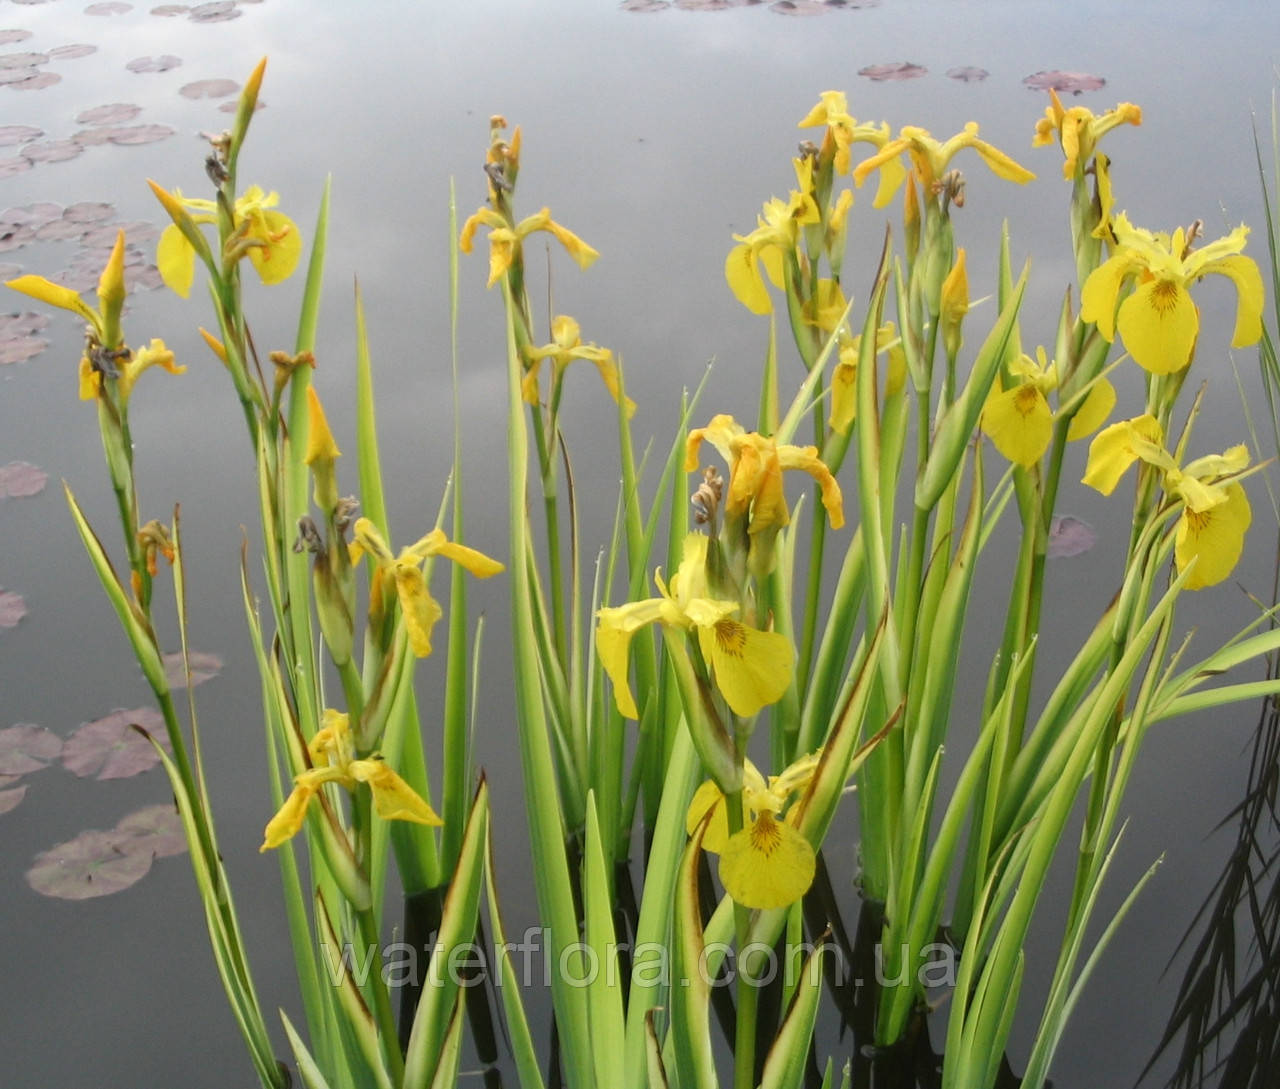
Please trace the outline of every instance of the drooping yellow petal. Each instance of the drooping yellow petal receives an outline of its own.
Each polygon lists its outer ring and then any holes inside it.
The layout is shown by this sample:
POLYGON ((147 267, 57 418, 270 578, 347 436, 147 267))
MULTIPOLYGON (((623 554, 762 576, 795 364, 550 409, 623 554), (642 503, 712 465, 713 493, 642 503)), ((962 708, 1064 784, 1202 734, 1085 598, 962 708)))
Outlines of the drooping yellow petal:
POLYGON ((739 302, 755 314, 766 315, 772 312, 772 303, 751 247, 744 243, 731 248, 725 262, 725 275, 728 285, 739 302))
POLYGON ((263 844, 259 847, 261 852, 277 847, 295 835, 302 827, 308 806, 317 788, 303 784, 297 784, 279 810, 266 825, 263 844))
POLYGON ((1144 441, 1149 444, 1160 444, 1163 438, 1162 429, 1154 416, 1147 414, 1140 417, 1116 423, 1102 430, 1092 441, 1085 473, 1082 482, 1106 495, 1111 494, 1126 471, 1140 457, 1139 444, 1144 441))
POLYGON ((1116 402, 1116 390, 1107 378, 1098 378, 1092 385, 1083 402, 1073 416, 1067 432, 1068 442, 1086 437, 1099 428, 1109 415, 1116 402))
POLYGON ((79 399, 83 401, 96 400, 100 393, 102 378, 101 373, 95 369, 87 356, 82 356, 79 365, 79 399))
POLYGON ((764 812, 747 827, 729 838, 722 851, 719 871, 721 881, 729 895, 740 905, 753 909, 773 909, 785 907, 799 900, 812 884, 816 866, 815 854, 808 840, 792 826, 774 817, 772 813, 764 812))
POLYGON ((1238 294, 1236 316, 1231 343, 1232 347, 1244 347, 1256 343, 1261 337, 1261 313, 1264 301, 1264 286, 1258 266, 1252 259, 1242 256, 1228 256, 1213 262, 1210 270, 1225 275, 1234 282, 1238 294))
POLYGON ((639 628, 659 620, 670 610, 670 604, 663 598, 656 598, 614 607, 601 608, 597 613, 596 648, 601 664, 612 684, 618 710, 625 717, 635 719, 639 717, 639 712, 629 685, 629 647, 632 636, 639 628))
POLYGON ((158 243, 156 259, 159 272, 165 284, 180 297, 185 298, 189 296, 194 277, 196 254, 190 242, 175 224, 170 224, 164 228, 158 243))
POLYGON ((1188 506, 1178 521, 1175 540, 1175 561, 1179 573, 1195 559, 1195 566, 1184 587, 1196 590, 1219 583, 1228 577, 1238 562, 1243 549, 1244 535, 1252 520, 1251 508, 1242 486, 1234 481, 1225 485, 1226 500, 1198 514, 1188 506))
POLYGON ((712 625, 698 627, 699 640, 704 656, 711 664, 717 686, 734 712, 743 717, 752 717, 763 707, 779 700, 791 683, 794 669, 794 653, 789 639, 780 633, 761 631, 725 615, 712 625))
POLYGON ((1135 265, 1130 254, 1118 253, 1096 268, 1087 278, 1081 292, 1081 319, 1093 323, 1108 342, 1114 341, 1116 305, 1123 282, 1135 265))
POLYGON ((990 437, 999 452, 1011 462, 1027 468, 1039 462, 1049 445, 1052 437, 1052 412, 1045 397, 1036 384, 1026 381, 1011 389, 991 395, 984 406, 980 423, 982 431, 990 437))
POLYGON ((725 797, 713 780, 707 780, 698 787, 689 805, 686 816, 686 831, 691 836, 710 810, 711 816, 702 843, 703 849, 711 853, 720 854, 729 838, 727 809, 725 797))
POLYGON ((844 523, 842 492, 831 471, 818 455, 816 447, 810 446, 802 447, 783 445, 778 448, 778 461, 783 470, 798 469, 809 473, 819 485, 822 503, 827 512, 832 529, 840 529, 844 523))
POLYGON ((69 288, 36 275, 25 275, 6 281, 6 286, 21 293, 53 306, 76 313, 87 322, 101 335, 101 321, 97 313, 85 304, 78 293, 69 288))
POLYGON ((352 779, 369 784, 376 812, 383 820, 403 820, 430 826, 439 826, 444 823, 428 803, 381 758, 351 761, 348 769, 352 779))
POLYGON ((1197 308, 1183 285, 1174 279, 1153 279, 1136 287, 1120 306, 1116 323, 1125 347, 1136 362, 1150 373, 1161 375, 1173 373, 1188 365, 1198 332, 1197 308))
POLYGON ((366 517, 356 519, 353 528, 353 538, 349 547, 350 560, 354 564, 362 558, 365 552, 369 552, 380 566, 394 562, 395 557, 386 541, 374 523, 366 517))
POLYGON ((432 650, 431 633, 434 626, 443 614, 441 607, 429 593, 423 573, 415 562, 396 561, 393 566, 396 587, 411 648, 418 658, 429 656, 432 650))
POLYGON ((160 338, 153 338, 147 347, 140 349, 120 365, 118 391, 122 400, 127 400, 136 381, 143 372, 155 365, 174 375, 185 373, 186 367, 176 363, 174 354, 160 338))
POLYGON ((253 232, 253 237, 263 244, 249 248, 248 255, 264 284, 276 284, 288 278, 295 270, 299 262, 303 247, 301 235, 294 221, 282 213, 272 210, 259 212, 260 220, 266 230, 253 232))

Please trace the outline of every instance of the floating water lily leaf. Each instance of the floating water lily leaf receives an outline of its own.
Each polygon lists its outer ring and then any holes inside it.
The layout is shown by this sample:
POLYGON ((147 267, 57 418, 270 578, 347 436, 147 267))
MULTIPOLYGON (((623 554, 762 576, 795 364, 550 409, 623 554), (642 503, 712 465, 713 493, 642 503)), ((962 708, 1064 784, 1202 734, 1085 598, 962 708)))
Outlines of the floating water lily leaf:
POLYGON ((190 10, 188 5, 174 4, 166 4, 151 9, 150 14, 163 17, 171 17, 187 14, 190 10))
POLYGON ((185 97, 192 99, 211 98, 223 98, 237 93, 240 85, 231 79, 205 79, 186 84, 179 89, 179 93, 185 97))
POLYGON ((168 857, 180 854, 188 849, 180 815, 173 803, 147 806, 123 817, 117 824, 116 831, 121 835, 123 848, 134 851, 147 851, 154 857, 168 857), (128 843, 124 842, 124 837, 129 837, 128 843))
POLYGON ((36 238, 41 241, 58 241, 81 240, 89 228, 86 225, 60 219, 43 225, 36 232, 36 238))
POLYGON ((119 145, 135 145, 155 142, 174 135, 175 130, 167 125, 159 124, 144 124, 143 125, 116 127, 106 131, 110 132, 108 139, 111 143, 119 145))
MULTIPOLYGON (((189 655, 192 688, 218 675, 223 667, 223 662, 218 656, 210 653, 191 651, 189 655)), ((186 688, 186 677, 183 666, 183 660, 180 652, 172 652, 163 656, 166 678, 171 689, 186 688)))
POLYGON ((91 125, 118 124, 133 120, 141 111, 142 107, 134 104, 120 103, 113 103, 92 108, 81 112, 75 119, 78 124, 91 125))
POLYGON ((181 59, 172 55, 161 55, 136 58, 125 65, 126 69, 135 73, 143 73, 164 72, 181 65, 181 59))
POLYGON ((83 10, 85 14, 97 16, 109 16, 126 13, 132 9, 132 5, 118 0, 106 0, 108 2, 92 3, 83 10))
POLYGON ((47 327, 50 319, 45 313, 25 312, 16 314, 0 315, 0 339, 14 337, 31 335, 47 327))
POLYGON ((988 71, 980 67, 965 66, 950 68, 945 74, 948 78, 967 83, 985 80, 989 75, 988 71))
POLYGON ((1051 522, 1046 552, 1047 557, 1068 557, 1081 554, 1091 549, 1097 541, 1097 532, 1086 523, 1071 516, 1054 516, 1051 522))
POLYGON ((187 15, 191 21, 205 23, 228 21, 239 17, 242 13, 237 7, 233 0, 215 0, 215 2, 204 3, 193 6, 187 15))
POLYGON ((27 613, 26 603, 18 594, 0 589, 0 628, 13 628, 27 613))
POLYGON ((87 250, 102 250, 94 256, 103 264, 109 255, 118 231, 124 230, 129 244, 149 242, 158 238, 162 229, 157 225, 148 221, 135 220, 122 223, 104 223, 89 229, 81 240, 81 245, 87 250))
POLYGON ((66 207, 62 214, 62 219, 75 223, 83 224, 98 223, 111 218, 114 213, 114 209, 112 205, 106 202, 96 201, 81 201, 66 207))
POLYGON ((0 126, 0 146, 10 146, 27 143, 37 139, 44 134, 43 130, 32 126, 15 124, 0 126))
POLYGON ((18 53, 0 54, 0 69, 7 69, 22 68, 44 64, 48 62, 48 57, 45 53, 33 52, 16 52, 18 53))
POLYGON ((620 5, 621 10, 633 13, 649 13, 663 10, 670 7, 670 0, 624 0, 620 5))
POLYGON ((21 155, 33 162, 43 162, 47 163, 65 161, 76 157, 83 152, 83 146, 70 140, 54 140, 28 144, 21 149, 21 155))
POLYGON ((15 808, 24 799, 27 788, 26 784, 18 787, 9 789, 0 789, 0 815, 8 812, 15 808))
POLYGON ((39 68, 32 66, 27 67, 9 68, 0 68, 0 85, 9 85, 30 79, 39 74, 39 68))
POLYGON ((59 204, 52 202, 37 202, 28 205, 8 208, 0 216, 0 223, 22 225, 27 225, 34 228, 60 217, 63 213, 63 207, 59 204))
POLYGON ((96 53, 99 48, 95 45, 80 43, 61 46, 48 50, 48 56, 52 59, 64 60, 81 58, 96 53))
POLYGON ((9 83, 8 86, 15 90, 35 90, 44 89, 60 82, 62 78, 58 73, 50 72, 39 72, 39 73, 17 82, 9 83))
MULTIPOLYGON (((33 337, 16 337, 11 339, 0 342, 0 366, 24 362, 38 355, 49 347, 49 342, 41 338, 33 337)), ((3 618, 3 595, 0 593, 0 627, 4 627, 3 618)))
POLYGON ((0 730, 0 775, 20 776, 41 770, 60 755, 63 749, 63 742, 59 737, 43 727, 31 724, 19 724, 0 730))
POLYGON ((47 474, 36 466, 24 461, 12 461, 0 467, 0 498, 8 497, 13 498, 34 496, 43 490, 47 482, 47 474))
POLYGON ((158 712, 148 707, 135 710, 117 710, 97 720, 83 725, 66 740, 62 752, 62 762, 65 768, 81 777, 95 776, 101 780, 130 777, 148 770, 159 762, 159 756, 151 743, 133 727, 141 727, 162 744, 165 740, 163 720, 158 712))
POLYGON ((16 174, 24 172, 31 169, 33 165, 30 160, 21 157, 0 159, 0 178, 4 178, 16 174))
POLYGON ((109 143, 113 129, 104 127, 83 129, 72 134, 71 139, 82 146, 95 146, 109 143))
POLYGON ((859 75, 875 81, 897 81, 917 78, 926 75, 928 70, 923 66, 910 62, 899 62, 865 67, 857 71, 859 75))
POLYGON ((130 886, 146 875, 152 865, 152 854, 128 848, 129 837, 122 837, 115 831, 88 830, 72 840, 40 853, 26 875, 27 883, 37 892, 50 897, 77 900, 112 894, 130 886))
POLYGON ((25 40, 32 36, 32 32, 27 29, 6 29, 0 30, 0 44, 11 44, 25 40))
POLYGON ((1106 82, 1104 78, 1085 73, 1052 70, 1039 72, 1024 78, 1022 83, 1033 90, 1046 91, 1051 89, 1057 92, 1078 95, 1086 91, 1094 91, 1102 88, 1106 82))

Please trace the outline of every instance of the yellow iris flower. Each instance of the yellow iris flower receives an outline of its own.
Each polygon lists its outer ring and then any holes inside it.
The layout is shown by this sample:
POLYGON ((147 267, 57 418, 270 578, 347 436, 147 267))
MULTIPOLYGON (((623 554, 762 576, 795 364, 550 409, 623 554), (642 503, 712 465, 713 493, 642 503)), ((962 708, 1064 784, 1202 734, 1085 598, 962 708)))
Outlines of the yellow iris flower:
POLYGON ((833 529, 839 529, 844 523, 842 493, 838 483, 813 446, 778 445, 774 439, 747 431, 728 414, 714 416, 706 427, 692 430, 687 439, 685 472, 698 469, 700 448, 704 440, 711 443, 730 466, 728 497, 725 507, 726 518, 748 518, 748 532, 754 534, 788 525, 789 515, 782 485, 782 472, 798 469, 809 473, 819 485, 822 501, 833 529))
POLYGON ((358 783, 366 783, 370 789, 377 814, 384 820, 403 820, 439 827, 443 822, 427 803, 376 753, 358 760, 347 715, 327 708, 324 713, 324 725, 315 735, 307 747, 312 767, 296 776, 292 792, 266 826, 261 851, 275 848, 289 839, 301 829, 310 802, 325 783, 336 782, 353 793, 358 783))
MULTIPOLYGON (((799 123, 798 127, 827 126, 822 153, 827 153, 830 144, 835 172, 841 175, 850 173, 852 144, 860 142, 872 143, 878 150, 890 141, 890 129, 888 123, 859 123, 849 114, 846 95, 839 91, 826 91, 821 93, 819 102, 799 123)), ((903 169, 900 165, 895 169, 889 166, 882 175, 880 191, 873 203, 878 208, 888 201, 902 180, 903 169)))
POLYGON ((1249 229, 1242 224, 1226 236, 1193 251, 1182 227, 1170 235, 1134 227, 1122 212, 1111 221, 1116 246, 1114 254, 1088 277, 1081 293, 1081 318, 1094 323, 1107 341, 1113 341, 1118 330, 1130 355, 1141 367, 1154 374, 1171 374, 1189 365, 1199 331, 1199 314, 1188 287, 1208 274, 1220 274, 1232 280, 1237 290, 1237 309, 1231 347, 1243 347, 1257 342, 1261 335, 1261 313, 1265 294, 1259 269, 1253 260, 1242 255, 1249 229), (1125 284, 1133 279, 1137 285, 1116 310, 1116 305, 1125 284))
MULTIPOLYGON (((857 362, 859 354, 859 343, 854 339, 842 334, 838 354, 838 361, 833 370, 830 386, 831 394, 831 410, 828 422, 832 429, 843 435, 847 434, 856 417, 857 397, 857 362)), ((905 385, 907 374, 906 357, 901 338, 893 322, 887 321, 876 332, 876 354, 887 354, 888 360, 884 390, 886 399, 899 393, 905 385)))
MULTIPOLYGON (((528 363, 522 383, 522 394, 526 402, 536 405, 539 400, 537 381, 541 363, 545 359, 551 359, 556 378, 575 359, 590 361, 595 365, 615 403, 619 402, 621 394, 618 371, 611 350, 592 344, 582 344, 579 323, 568 315, 557 315, 552 322, 552 342, 539 348, 530 347, 525 350, 528 363)), ((625 401, 625 412, 629 419, 637 407, 629 396, 625 401)))
POLYGON ((462 252, 469 254, 472 250, 474 235, 480 224, 490 227, 490 272, 487 286, 491 286, 509 269, 524 238, 537 231, 544 231, 556 238, 580 267, 585 270, 599 257, 599 253, 575 234, 554 221, 547 207, 512 226, 503 215, 489 207, 481 207, 466 220, 460 233, 459 246, 462 252))
POLYGON ((794 668, 794 655, 790 641, 780 633, 757 630, 734 618, 740 607, 737 602, 710 598, 705 573, 708 538, 693 532, 685 538, 681 563, 668 585, 656 574, 659 597, 599 610, 596 644, 601 663, 612 683, 618 711, 629 719, 640 716, 628 679, 629 646, 634 633, 651 622, 696 633, 703 656, 730 708, 739 716, 750 717, 766 705, 776 702, 790 685, 794 668))
POLYGON ((120 230, 99 282, 97 290, 99 306, 96 310, 88 305, 76 291, 37 275, 24 275, 6 282, 6 286, 30 297, 80 316, 88 325, 88 347, 79 364, 79 396, 81 400, 94 400, 100 395, 104 373, 117 379, 117 391, 122 403, 126 403, 139 374, 154 365, 175 374, 183 373, 186 368, 175 363, 174 356, 161 339, 152 339, 149 346, 132 353, 122 342, 120 318, 126 294, 123 276, 125 233, 120 230), (96 354, 101 356, 96 363, 90 357, 96 354))
POLYGON ((875 169, 890 170, 892 182, 889 193, 895 191, 905 177, 898 158, 905 153, 910 158, 916 178, 926 192, 935 192, 952 157, 962 149, 972 147, 998 177, 1021 184, 1031 180, 1036 176, 1004 153, 978 137, 978 124, 970 121, 962 132, 943 142, 936 140, 925 129, 914 126, 901 127, 898 138, 886 142, 876 154, 859 164, 851 173, 855 183, 859 187, 875 169))
POLYGON ((747 908, 771 909, 785 907, 801 898, 811 885, 815 871, 815 852, 810 842, 793 825, 794 807, 782 816, 791 796, 807 788, 816 770, 819 757, 815 754, 800 758, 779 775, 765 779, 750 760, 744 762, 743 790, 746 824, 739 832, 729 836, 726 798, 713 781, 705 781, 695 793, 686 815, 686 828, 691 835, 710 811, 710 819, 703 840, 704 850, 720 855, 719 875, 726 891, 736 902, 747 908))
MULTIPOLYGON (((229 243, 249 258, 264 284, 276 284, 286 279, 296 270, 302 251, 302 236, 293 220, 275 209, 279 199, 277 192, 265 193, 259 186, 251 186, 234 203, 234 232, 229 243)), ((187 298, 194 278, 196 254, 191 242, 174 222, 162 231, 157 250, 157 265, 163 281, 179 296, 187 298)), ((217 203, 211 200, 183 197, 178 189, 168 193, 152 183, 153 189, 168 208, 174 203, 182 208, 197 225, 217 223, 217 203)))
POLYGON ((1057 140, 1064 154, 1063 177, 1069 180, 1078 172, 1082 172, 1095 152, 1098 141, 1105 133, 1122 124, 1140 125, 1142 121, 1142 108, 1126 101, 1098 116, 1083 106, 1064 108, 1056 92, 1050 88, 1051 105, 1045 108, 1045 116, 1038 121, 1032 147, 1044 146, 1057 140))
POLYGON ((392 584, 398 597, 412 650, 418 658, 431 654, 431 630, 442 615, 442 608, 429 593, 421 566, 426 559, 438 555, 459 563, 472 574, 484 579, 503 571, 504 565, 471 548, 449 541, 442 530, 434 529, 397 555, 391 549, 374 524, 368 518, 360 518, 354 523, 350 554, 351 563, 357 563, 367 552, 374 562, 375 572, 370 591, 369 611, 376 624, 383 617, 392 584))
MULTIPOLYGON (((1018 383, 1005 390, 998 377, 983 409, 980 425, 1002 455, 1015 464, 1028 468, 1038 463, 1050 444, 1055 414, 1048 403, 1047 394, 1057 389, 1059 382, 1057 364, 1047 362, 1044 348, 1038 346, 1034 360, 1024 354, 1010 364, 1010 370, 1018 383)), ((1067 438, 1071 442, 1093 433, 1111 412, 1116 400, 1116 390, 1106 378, 1098 378, 1093 383, 1068 427, 1067 438)))
POLYGON ((760 272, 761 264, 773 285, 780 288, 784 283, 783 263, 787 254, 796 250, 800 227, 821 222, 821 215, 813 195, 813 158, 807 155, 793 160, 798 186, 785 201, 775 197, 764 204, 756 229, 748 234, 732 236, 739 244, 731 249, 725 263, 726 281, 737 299, 753 313, 766 315, 772 311, 772 303, 760 272))
POLYGON ((1149 414, 1112 425, 1099 433, 1093 441, 1083 482, 1109 496, 1129 467, 1139 459, 1162 471, 1165 494, 1184 505, 1176 528, 1175 564, 1180 573, 1195 559, 1196 565, 1184 586, 1194 591, 1223 581, 1237 565, 1252 515, 1247 496, 1237 477, 1249 466, 1250 456, 1245 445, 1237 445, 1220 454, 1199 458, 1181 468, 1164 447, 1159 421, 1149 414))

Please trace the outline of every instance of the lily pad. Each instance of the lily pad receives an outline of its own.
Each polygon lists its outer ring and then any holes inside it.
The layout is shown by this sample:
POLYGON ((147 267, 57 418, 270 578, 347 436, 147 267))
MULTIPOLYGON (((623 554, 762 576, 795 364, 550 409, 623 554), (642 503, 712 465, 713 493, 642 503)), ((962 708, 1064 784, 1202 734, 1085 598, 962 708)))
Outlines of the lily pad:
POLYGON ((116 831, 123 837, 130 837, 125 849, 137 851, 149 851, 153 857, 168 857, 183 853, 188 849, 181 818, 175 806, 171 803, 147 806, 123 817, 117 824, 116 831))
POLYGON ((110 142, 113 129, 106 127, 82 129, 72 134, 70 139, 83 146, 99 146, 110 142))
POLYGON ((35 127, 26 125, 13 124, 0 126, 0 146, 11 146, 28 143, 44 135, 44 130, 35 127))
POLYGON ((30 170, 33 165, 30 160, 19 156, 19 157, 0 159, 0 179, 30 170))
POLYGON ((899 81, 922 77, 927 74, 927 68, 912 62, 898 62, 865 67, 857 71, 859 75, 874 81, 899 81))
POLYGON ((65 161, 76 157, 83 152, 83 146, 70 140, 53 140, 28 144, 21 149, 21 155, 33 162, 43 162, 47 163, 65 161))
POLYGON ((1022 79, 1023 84, 1031 89, 1041 91, 1053 90, 1060 93, 1070 93, 1074 95, 1101 89, 1107 83, 1104 78, 1085 73, 1052 70, 1039 72, 1022 79))
POLYGON ((649 13, 664 10, 671 6, 669 0, 624 0, 620 5, 620 10, 633 13, 649 13))
POLYGON ((0 68, 0 85, 5 85, 17 83, 30 79, 39 74, 40 69, 34 66, 12 68, 0 68))
POLYGON ((167 71, 182 64, 181 58, 171 55, 159 55, 142 57, 132 60, 125 65, 126 69, 135 73, 155 73, 167 71))
POLYGON ((37 202, 30 204, 6 209, 0 216, 0 223, 7 224, 27 225, 34 228, 58 218, 64 213, 62 205, 52 202, 37 202))
POLYGON ((86 225, 60 219, 43 225, 36 233, 36 239, 43 241, 64 241, 81 239, 88 229, 86 225))
POLYGON ((13 628, 27 613, 27 607, 22 597, 13 592, 0 589, 0 628, 13 628))
POLYGON ((1090 550, 1097 541, 1097 532, 1086 523, 1071 516, 1054 516, 1051 522, 1046 552, 1047 557, 1067 557, 1079 555, 1090 550))
POLYGON ((114 208, 110 203, 98 201, 81 201, 68 206, 63 210, 62 219, 79 224, 94 224, 110 219, 114 213, 114 208))
POLYGON ((36 466, 24 461, 12 461, 0 467, 0 498, 8 497, 13 498, 34 496, 43 490, 47 482, 47 474, 36 466))
POLYGON ((39 73, 17 82, 11 83, 7 85, 15 90, 35 90, 44 89, 60 82, 62 78, 58 73, 50 72, 39 72, 39 73))
POLYGON ((211 98, 223 98, 236 93, 239 89, 239 84, 233 80, 227 79, 205 79, 186 84, 179 89, 179 93, 185 97, 192 99, 211 98))
POLYGON ((27 788, 26 784, 13 788, 0 790, 0 815, 8 812, 15 808, 24 799, 27 788))
POLYGON ((135 145, 155 142, 173 135, 177 131, 167 125, 159 124, 145 124, 141 125, 117 127, 110 130, 109 142, 120 145, 135 145))
POLYGON ((108 0, 108 2, 92 3, 83 10, 85 14, 97 16, 111 16, 126 13, 132 9, 132 5, 118 0, 108 0))
MULTIPOLYGON (((191 686, 195 687, 219 675, 223 667, 221 658, 211 653, 192 651, 189 655, 191 674, 191 686)), ((163 659, 167 680, 171 689, 185 688, 187 684, 183 666, 183 660, 180 651, 164 654, 163 659)))
POLYGON ((33 866, 27 871, 26 880, 37 893, 56 898, 78 900, 112 894, 130 886, 146 875, 152 865, 152 855, 148 852, 128 849, 128 837, 121 837, 117 831, 89 830, 68 841, 38 855, 33 866))
POLYGON ((0 730, 0 774, 18 776, 41 770, 60 755, 63 749, 63 742, 59 737, 43 727, 31 724, 19 724, 0 730))
POLYGON ((965 83, 982 81, 989 77, 989 72, 983 68, 970 66, 950 68, 945 74, 949 78, 965 83))
POLYGON ((164 723, 159 713, 153 709, 142 708, 135 710, 117 710, 97 720, 83 725, 66 740, 62 752, 62 763, 66 769, 81 777, 95 776, 101 780, 131 777, 149 769, 159 762, 159 756, 152 744, 133 727, 140 727, 164 744, 164 723))
POLYGON ((87 125, 94 125, 119 124, 133 120, 141 111, 142 107, 135 104, 125 103, 111 103, 89 109, 81 112, 75 119, 78 124, 87 125))
POLYGON ((28 30, 15 28, 0 30, 0 44, 13 44, 27 39, 32 36, 32 32, 28 30))
POLYGON ((201 3, 192 7, 188 13, 189 19, 194 22, 209 23, 227 21, 240 17, 242 13, 237 7, 233 0, 214 0, 214 2, 201 3))
MULTIPOLYGON (((0 342, 0 366, 24 362, 38 355, 49 347, 49 342, 41 338, 33 337, 17 337, 0 342)), ((4 593, 0 591, 0 627, 4 627, 4 593)))
POLYGON ((52 59, 62 60, 77 59, 97 53, 98 47, 94 45, 83 43, 75 43, 57 47, 48 50, 48 56, 52 59))
POLYGON ((50 319, 47 314, 31 312, 13 314, 0 315, 0 339, 30 335, 40 331, 48 326, 50 319))
POLYGON ((15 53, 0 54, 0 69, 8 69, 23 68, 41 65, 48 62, 48 57, 45 53, 35 52, 19 52, 15 53))
POLYGON ((187 14, 190 9, 188 5, 174 4, 164 4, 151 9, 150 14, 163 17, 172 17, 187 14))

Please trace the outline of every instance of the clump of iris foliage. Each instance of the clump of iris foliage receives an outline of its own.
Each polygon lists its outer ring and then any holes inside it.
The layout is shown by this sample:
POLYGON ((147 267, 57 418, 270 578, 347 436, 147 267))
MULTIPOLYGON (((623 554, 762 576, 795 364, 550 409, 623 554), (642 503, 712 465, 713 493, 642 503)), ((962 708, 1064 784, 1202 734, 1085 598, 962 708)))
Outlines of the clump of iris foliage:
MULTIPOLYGON (((806 118, 794 190, 765 202, 755 230, 735 238, 724 263, 728 286, 766 338, 758 417, 743 423, 690 395, 674 409, 665 457, 645 475, 635 455, 623 368, 568 315, 535 316, 525 285, 525 240, 546 232, 585 270, 598 253, 544 209, 522 210, 521 131, 494 117, 486 159, 487 200, 458 230, 450 268, 455 313, 459 251, 470 254, 483 227, 508 365, 509 539, 464 545, 462 457, 438 469, 452 489, 439 514, 391 534, 380 472, 370 360, 357 300, 356 461, 341 456, 311 381, 329 202, 314 227, 297 343, 260 359, 249 332, 245 280, 273 284, 303 271, 304 233, 267 191, 237 183, 265 63, 247 81, 232 128, 211 143, 211 199, 150 185, 170 218, 156 259, 167 285, 185 298, 200 273, 214 316, 202 335, 236 390, 258 471, 262 541, 242 561, 244 611, 259 670, 272 799, 263 801, 264 844, 281 866, 301 1002, 280 1016, 298 1076, 309 1087, 454 1085, 469 1002, 453 956, 476 938, 482 899, 496 953, 483 967, 496 984, 518 1083, 541 1088, 549 1053, 532 1039, 497 900, 489 793, 470 756, 474 643, 466 606, 468 577, 505 576, 511 588, 514 695, 539 918, 548 936, 559 1083, 572 1087, 798 1086, 811 1066, 836 1085, 838 1058, 810 1052, 824 994, 825 934, 801 910, 837 807, 858 807, 862 900, 874 906, 884 978, 874 992, 874 1042, 888 1046, 917 1031, 928 1006, 922 975, 942 934, 959 955, 945 1018, 944 1086, 992 1086, 1015 1019, 1037 1025, 1023 1084, 1043 1086, 1065 1021, 1125 906, 1094 941, 1085 938, 1117 842, 1126 786, 1149 727, 1172 716, 1280 691, 1280 682, 1221 681, 1222 673, 1280 648, 1267 616, 1195 663, 1172 641, 1179 596, 1223 583, 1239 560, 1251 514, 1244 480, 1259 467, 1245 446, 1203 451, 1193 430, 1204 392, 1183 391, 1198 356, 1222 357, 1226 346, 1199 336, 1196 283, 1215 272, 1236 286, 1235 348, 1259 340, 1264 290, 1242 226, 1210 241, 1199 223, 1165 233, 1141 227, 1098 141, 1142 116, 1131 103, 1099 115, 1051 99, 1031 142, 1059 150, 1074 270, 1055 329, 1023 329, 1019 314, 1030 271, 1014 269, 1006 231, 987 306, 974 306, 954 209, 1032 180, 1032 171, 980 138, 976 123, 950 139, 853 119, 842 92, 826 91, 806 118), (1063 665, 1038 660, 1045 562, 1067 442, 1090 439, 1084 484, 1132 505, 1132 531, 1114 599, 1063 665), (584 570, 560 427, 562 390, 593 363, 616 410, 621 485, 614 533, 595 572, 584 570), (976 729, 958 733, 950 711, 977 566, 993 533, 1021 540, 976 729), (341 948, 378 949, 389 926, 384 891, 393 860, 411 906, 426 906, 434 953, 421 988, 396 1016, 385 972, 345 972, 341 948), (1047 992, 1022 993, 1026 938, 1051 862, 1074 850, 1075 882, 1047 992), (870 216, 893 216, 868 298, 850 299, 842 283, 853 194, 875 176, 870 216), (420 714, 414 664, 433 651, 444 610, 428 588, 436 558, 449 560, 446 685, 420 714), (761 959, 785 940, 788 968, 774 1016, 762 1012, 761 959), (712 983, 735 951, 727 1048, 712 1027, 712 983), (1120 404, 1108 377, 1117 368, 1141 368, 1146 399, 1120 404), (1068 819, 1083 813, 1080 844, 1062 846, 1068 819), (986 167, 966 186, 963 163, 986 167)), ((72 518, 163 714, 173 756, 161 751, 186 832, 217 967, 262 1085, 291 1084, 257 995, 203 775, 194 701, 180 712, 161 665, 161 630, 175 626, 185 651, 187 606, 180 520, 149 509, 136 489, 129 393, 147 367, 183 371, 160 338, 133 349, 124 335, 123 232, 99 283, 97 308, 38 275, 8 285, 86 320, 79 396, 95 405, 121 523, 123 579, 68 488, 72 518), (161 558, 171 565, 177 616, 161 621, 151 608, 161 558)))

